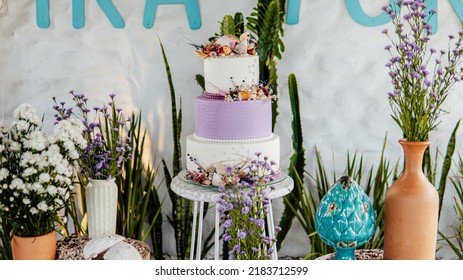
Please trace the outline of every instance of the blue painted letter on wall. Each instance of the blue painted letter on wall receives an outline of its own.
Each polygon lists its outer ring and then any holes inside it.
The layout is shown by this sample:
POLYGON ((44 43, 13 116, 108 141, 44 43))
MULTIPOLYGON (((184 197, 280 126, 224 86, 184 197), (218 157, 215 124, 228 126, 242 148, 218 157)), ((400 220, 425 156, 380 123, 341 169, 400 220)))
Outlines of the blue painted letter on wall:
POLYGON ((194 30, 198 29, 202 26, 198 0, 146 0, 143 22, 145 28, 151 28, 154 24, 157 6, 164 4, 181 4, 185 5, 185 7, 190 28, 194 30))

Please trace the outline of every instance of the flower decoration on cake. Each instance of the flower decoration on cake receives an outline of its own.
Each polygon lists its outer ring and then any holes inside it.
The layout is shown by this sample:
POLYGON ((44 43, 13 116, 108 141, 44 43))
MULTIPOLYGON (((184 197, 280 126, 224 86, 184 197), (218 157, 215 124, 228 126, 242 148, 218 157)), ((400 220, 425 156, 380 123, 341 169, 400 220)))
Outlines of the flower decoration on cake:
MULTIPOLYGON (((261 81, 257 84, 252 85, 243 80, 241 84, 237 85, 233 80, 233 77, 230 78, 234 86, 233 88, 230 88, 228 92, 225 91, 216 87, 218 93, 211 93, 205 92, 204 95, 209 98, 213 98, 222 99, 227 102, 237 101, 258 100, 267 100, 272 101, 277 99, 277 95, 273 95, 273 91, 270 86, 270 83, 268 83, 261 81)), ((213 85, 210 86, 214 87, 213 85)))
POLYGON ((187 170, 186 175, 186 179, 198 184, 206 186, 213 186, 234 187, 244 182, 251 185, 255 183, 256 179, 254 175, 257 169, 264 166, 266 169, 268 181, 267 183, 272 181, 279 175, 277 163, 266 156, 261 158, 261 153, 256 152, 257 159, 246 159, 241 162, 233 164, 226 164, 223 162, 217 162, 206 167, 202 166, 198 160, 189 154, 187 155, 189 160, 195 163, 198 169, 194 170, 187 170))
POLYGON ((200 45, 192 43, 190 45, 194 46, 198 55, 204 59, 211 57, 224 56, 247 55, 256 55, 257 41, 251 38, 250 32, 245 32, 238 37, 234 35, 229 34, 222 36, 213 42, 208 43, 200 45))
POLYGON ((225 101, 233 101, 254 100, 275 100, 277 95, 274 95, 269 83, 265 83, 262 81, 255 85, 250 85, 243 81, 239 86, 235 84, 235 88, 231 89, 228 93, 226 93, 224 97, 225 101))

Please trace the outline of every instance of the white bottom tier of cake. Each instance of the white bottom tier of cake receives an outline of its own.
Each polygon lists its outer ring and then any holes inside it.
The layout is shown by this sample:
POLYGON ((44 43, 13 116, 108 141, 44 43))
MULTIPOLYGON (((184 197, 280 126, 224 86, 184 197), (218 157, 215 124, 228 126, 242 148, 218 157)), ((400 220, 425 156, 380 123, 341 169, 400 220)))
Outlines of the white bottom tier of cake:
POLYGON ((269 160, 273 160, 279 169, 280 151, 280 143, 279 136, 274 134, 268 137, 254 140, 239 140, 224 142, 199 137, 191 133, 186 140, 186 155, 187 153, 186 165, 188 170, 198 170, 198 162, 202 167, 206 168, 211 165, 221 163, 227 165, 236 165, 257 158, 255 154, 259 151, 261 160, 265 156, 267 156, 269 160))

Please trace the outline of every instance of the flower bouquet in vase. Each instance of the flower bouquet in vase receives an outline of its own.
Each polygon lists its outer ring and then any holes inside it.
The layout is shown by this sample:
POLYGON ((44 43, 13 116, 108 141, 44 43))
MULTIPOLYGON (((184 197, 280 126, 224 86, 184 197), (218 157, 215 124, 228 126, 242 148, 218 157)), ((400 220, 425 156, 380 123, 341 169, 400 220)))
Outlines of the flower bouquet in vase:
POLYGON ((437 50, 427 46, 431 40, 432 28, 428 23, 430 17, 434 15, 436 11, 428 10, 423 0, 404 1, 398 0, 395 5, 391 5, 383 8, 391 18, 394 28, 393 33, 384 28, 383 33, 389 38, 392 44, 385 47, 391 58, 386 65, 393 87, 393 91, 387 94, 392 112, 391 116, 401 129, 405 138, 398 140, 403 147, 405 158, 405 164, 402 176, 387 190, 385 205, 385 226, 384 259, 435 259, 438 224, 438 194, 435 187, 428 181, 422 170, 423 154, 430 144, 429 133, 437 127, 439 118, 442 114, 446 113, 441 107, 450 92, 451 87, 462 79, 463 31, 459 32, 458 36, 450 35, 447 50, 437 50), (401 10, 405 10, 403 15, 399 15, 401 10))
POLYGON ((86 142, 82 135, 84 128, 83 123, 74 118, 69 118, 61 122, 54 127, 53 134, 49 135, 42 131, 42 122, 36 115, 34 108, 28 104, 23 104, 14 110, 14 120, 9 129, 1 125, 0 143, 0 216, 11 226, 13 238, 11 242, 14 259, 55 259, 56 251, 56 238, 55 227, 57 223, 63 226, 66 222, 66 214, 70 206, 70 197, 74 189, 73 181, 75 164, 79 158, 78 150, 86 148, 86 142))
POLYGON ((88 99, 84 95, 71 92, 70 92, 79 112, 75 114, 71 108, 66 108, 64 102, 57 103, 54 107, 57 113, 55 116, 58 123, 69 118, 73 115, 78 115, 85 127, 83 135, 87 143, 86 148, 79 150, 80 156, 79 162, 80 168, 80 174, 86 179, 87 183, 85 190, 85 201, 87 214, 88 230, 88 236, 92 238, 103 235, 111 235, 116 233, 118 189, 114 178, 119 174, 125 161, 131 158, 131 153, 130 138, 123 135, 123 127, 131 120, 123 119, 122 109, 116 107, 114 94, 109 94, 110 102, 102 107, 95 107, 91 111, 87 106, 88 99), (93 121, 89 119, 93 111, 93 121))

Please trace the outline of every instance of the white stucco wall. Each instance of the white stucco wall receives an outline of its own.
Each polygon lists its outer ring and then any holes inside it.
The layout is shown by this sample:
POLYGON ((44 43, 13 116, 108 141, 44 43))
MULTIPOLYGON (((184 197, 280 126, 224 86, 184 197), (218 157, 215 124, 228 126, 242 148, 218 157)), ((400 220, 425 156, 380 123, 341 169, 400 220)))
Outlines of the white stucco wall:
MULTIPOLYGON (((218 21, 225 15, 241 11, 245 16, 250 14, 257 1, 199 0, 203 26, 198 30, 190 30, 184 9, 182 5, 159 6, 153 29, 145 29, 142 24, 145 1, 112 0, 125 20, 125 29, 114 29, 95 1, 86 1, 86 26, 79 30, 73 29, 71 1, 50 1, 51 26, 47 29, 37 28, 35 14, 35 0, 9 1, 9 12, 3 19, 2 46, 2 113, 8 121, 14 108, 24 102, 32 103, 52 123, 52 96, 69 100, 67 92, 73 90, 86 94, 96 106, 105 101, 108 93, 117 93, 118 105, 126 111, 141 110, 150 136, 152 159, 158 161, 163 156, 170 165, 172 159, 170 95, 156 33, 163 41, 170 64, 177 96, 182 98, 183 116, 182 144, 194 129, 193 116, 193 99, 202 93, 194 80, 195 74, 202 73, 202 61, 195 58, 194 49, 187 44, 187 38, 195 42, 202 43, 218 30, 218 21)), ((298 78, 307 168, 308 172, 314 170, 314 146, 318 148, 327 164, 332 163, 338 171, 343 170, 347 151, 363 153, 368 165, 378 162, 385 133, 388 132, 387 156, 395 161, 403 154, 397 142, 402 133, 389 116, 390 110, 385 93, 391 89, 385 64, 389 58, 383 48, 389 41, 380 31, 386 26, 366 27, 355 22, 348 13, 344 1, 304 0, 301 4, 300 21, 298 25, 286 25, 284 39, 286 50, 279 64, 279 114, 275 131, 281 138, 282 169, 287 169, 291 153, 291 114, 287 86, 287 76, 294 72, 298 78)), ((463 84, 458 84, 444 106, 451 114, 443 116, 441 125, 431 136, 433 148, 439 147, 443 150, 458 119, 463 116, 463 84)), ((438 30, 431 43, 438 48, 445 48, 447 35, 458 31, 460 24, 456 15, 447 1, 439 1, 438 30)), ((296 222, 279 255, 303 256, 309 252, 309 241, 296 222)), ((445 202, 441 226, 443 230, 456 223, 450 199, 452 192, 450 187, 445 202)), ((387 0, 370 1, 361 0, 364 10, 371 15, 377 15, 387 0)), ((166 226, 165 252, 174 256, 175 247, 170 228, 166 226)), ((281 212, 281 199, 273 205, 277 221, 281 212)), ((457 151, 462 152, 463 129, 459 131, 457 151)), ((453 257, 446 250, 440 250, 438 257, 453 257)), ((170 212, 170 206, 166 205, 166 212, 170 212)))

